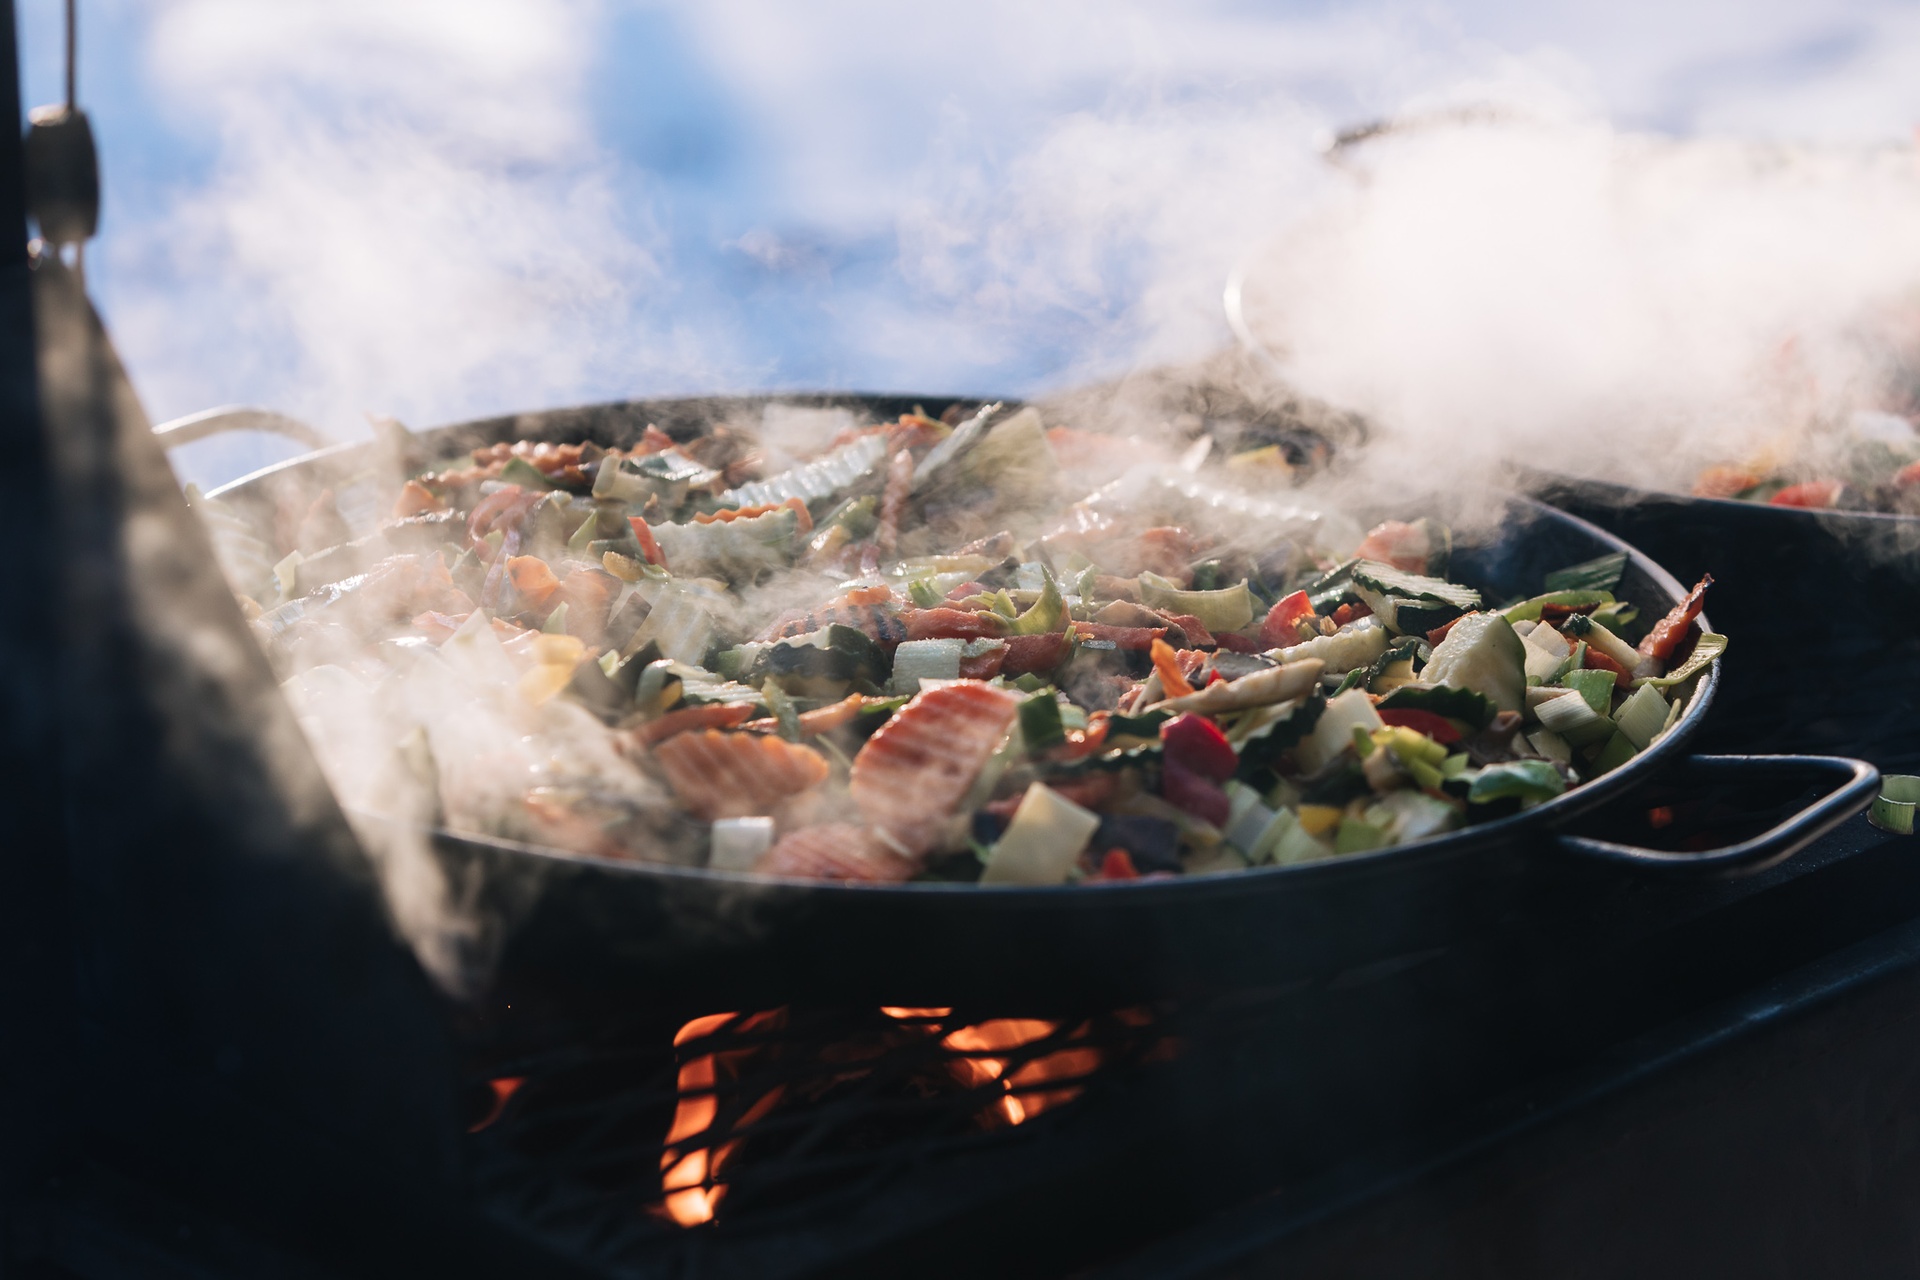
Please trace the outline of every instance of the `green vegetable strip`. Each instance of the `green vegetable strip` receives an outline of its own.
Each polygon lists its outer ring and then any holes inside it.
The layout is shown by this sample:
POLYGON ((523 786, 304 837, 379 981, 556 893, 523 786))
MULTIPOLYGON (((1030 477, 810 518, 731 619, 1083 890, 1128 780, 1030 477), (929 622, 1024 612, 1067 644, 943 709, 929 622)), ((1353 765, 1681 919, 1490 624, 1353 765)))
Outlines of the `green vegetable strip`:
POLYGON ((1589 591, 1612 592, 1617 586, 1629 557, 1626 552, 1616 552, 1548 573, 1543 584, 1549 592, 1585 590, 1589 591))

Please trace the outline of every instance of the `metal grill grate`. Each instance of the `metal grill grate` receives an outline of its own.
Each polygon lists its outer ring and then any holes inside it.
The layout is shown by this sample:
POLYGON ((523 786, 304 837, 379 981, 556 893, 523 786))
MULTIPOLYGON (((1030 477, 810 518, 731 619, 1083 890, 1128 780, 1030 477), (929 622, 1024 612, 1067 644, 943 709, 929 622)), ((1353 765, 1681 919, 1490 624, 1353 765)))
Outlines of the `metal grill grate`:
POLYGON ((480 1114, 469 1137, 469 1173, 477 1196, 495 1216, 584 1260, 616 1268, 698 1233, 814 1232, 903 1179, 969 1151, 1029 1142, 1072 1105, 1133 1065, 1171 1054, 1173 1043, 1146 1011, 1135 1009, 1066 1021, 947 1009, 792 1008, 694 1018, 672 1038, 628 1032, 491 1064, 476 1086, 480 1114))

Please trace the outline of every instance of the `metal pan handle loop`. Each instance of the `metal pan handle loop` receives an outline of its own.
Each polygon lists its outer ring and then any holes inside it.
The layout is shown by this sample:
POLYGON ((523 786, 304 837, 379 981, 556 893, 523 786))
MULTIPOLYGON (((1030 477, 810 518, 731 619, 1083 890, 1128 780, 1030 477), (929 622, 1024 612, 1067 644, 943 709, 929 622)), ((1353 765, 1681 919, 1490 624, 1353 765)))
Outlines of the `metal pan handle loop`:
POLYGON ((1681 772, 1704 781, 1758 781, 1773 777, 1804 780, 1810 774, 1834 780, 1839 785, 1773 828, 1742 843, 1701 852, 1666 851, 1572 835, 1557 836, 1554 841, 1560 850, 1586 858, 1669 872, 1723 874, 1756 871, 1786 859, 1868 806, 1877 792, 1881 775, 1876 767, 1864 761, 1844 757, 1785 755, 1702 755, 1689 757, 1675 765, 1681 772))
POLYGON ((255 431, 284 436, 311 449, 321 449, 336 441, 313 427, 275 411, 245 406, 227 406, 207 410, 163 423, 153 429, 163 448, 171 449, 230 432, 255 431))

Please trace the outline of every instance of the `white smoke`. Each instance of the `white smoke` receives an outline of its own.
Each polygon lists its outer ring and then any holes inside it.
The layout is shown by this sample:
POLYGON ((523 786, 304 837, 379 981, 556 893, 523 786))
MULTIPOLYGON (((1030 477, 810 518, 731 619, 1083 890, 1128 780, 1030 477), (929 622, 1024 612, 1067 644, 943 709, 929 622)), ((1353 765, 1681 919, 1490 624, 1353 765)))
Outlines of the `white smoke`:
POLYGON ((217 138, 216 158, 206 181, 179 193, 164 221, 122 231, 115 265, 139 254, 156 289, 118 289, 112 319, 151 401, 184 407, 231 401, 236 387, 272 386, 274 406, 336 433, 358 434, 364 410, 435 418, 558 401, 586 386, 633 385, 641 370, 700 358, 668 333, 638 345, 632 317, 641 297, 662 287, 650 211, 622 187, 617 164, 596 144, 584 99, 598 7, 586 1, 481 0, 390 5, 361 0, 295 0, 263 7, 239 0, 185 0, 158 13, 149 36, 149 62, 161 92, 217 138))

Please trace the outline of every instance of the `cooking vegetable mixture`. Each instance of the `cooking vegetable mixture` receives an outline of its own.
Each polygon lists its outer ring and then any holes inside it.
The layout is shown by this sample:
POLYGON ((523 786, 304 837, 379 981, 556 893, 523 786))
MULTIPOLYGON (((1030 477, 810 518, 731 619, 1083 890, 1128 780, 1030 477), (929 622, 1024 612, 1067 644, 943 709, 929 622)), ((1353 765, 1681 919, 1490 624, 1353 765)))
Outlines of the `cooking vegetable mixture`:
POLYGON ((1842 427, 1826 432, 1791 452, 1791 457, 1758 456, 1741 463, 1710 466, 1698 474, 1691 492, 1700 497, 1731 498, 1799 508, 1818 508, 1920 515, 1920 434, 1906 416, 1876 411, 1855 413, 1842 427))
POLYGON ((1432 519, 1382 523, 1354 544, 1329 522, 1231 482, 1284 476, 1285 458, 1142 460, 1137 443, 1044 425, 1035 410, 988 408, 846 428, 798 459, 724 425, 682 441, 651 427, 631 449, 525 442, 479 449, 407 479, 386 516, 346 492, 285 504, 270 534, 218 501, 198 501, 323 760, 350 804, 375 807, 406 790, 429 797, 422 819, 583 852, 802 878, 1038 885, 1205 873, 1338 857, 1420 839, 1534 805, 1624 763, 1667 730, 1724 640, 1697 627, 1705 580, 1665 619, 1644 619, 1614 594, 1625 556, 1565 567, 1528 600, 1492 602, 1449 576, 1450 532, 1432 519), (1061 462, 1108 483, 1074 497, 1061 462))

